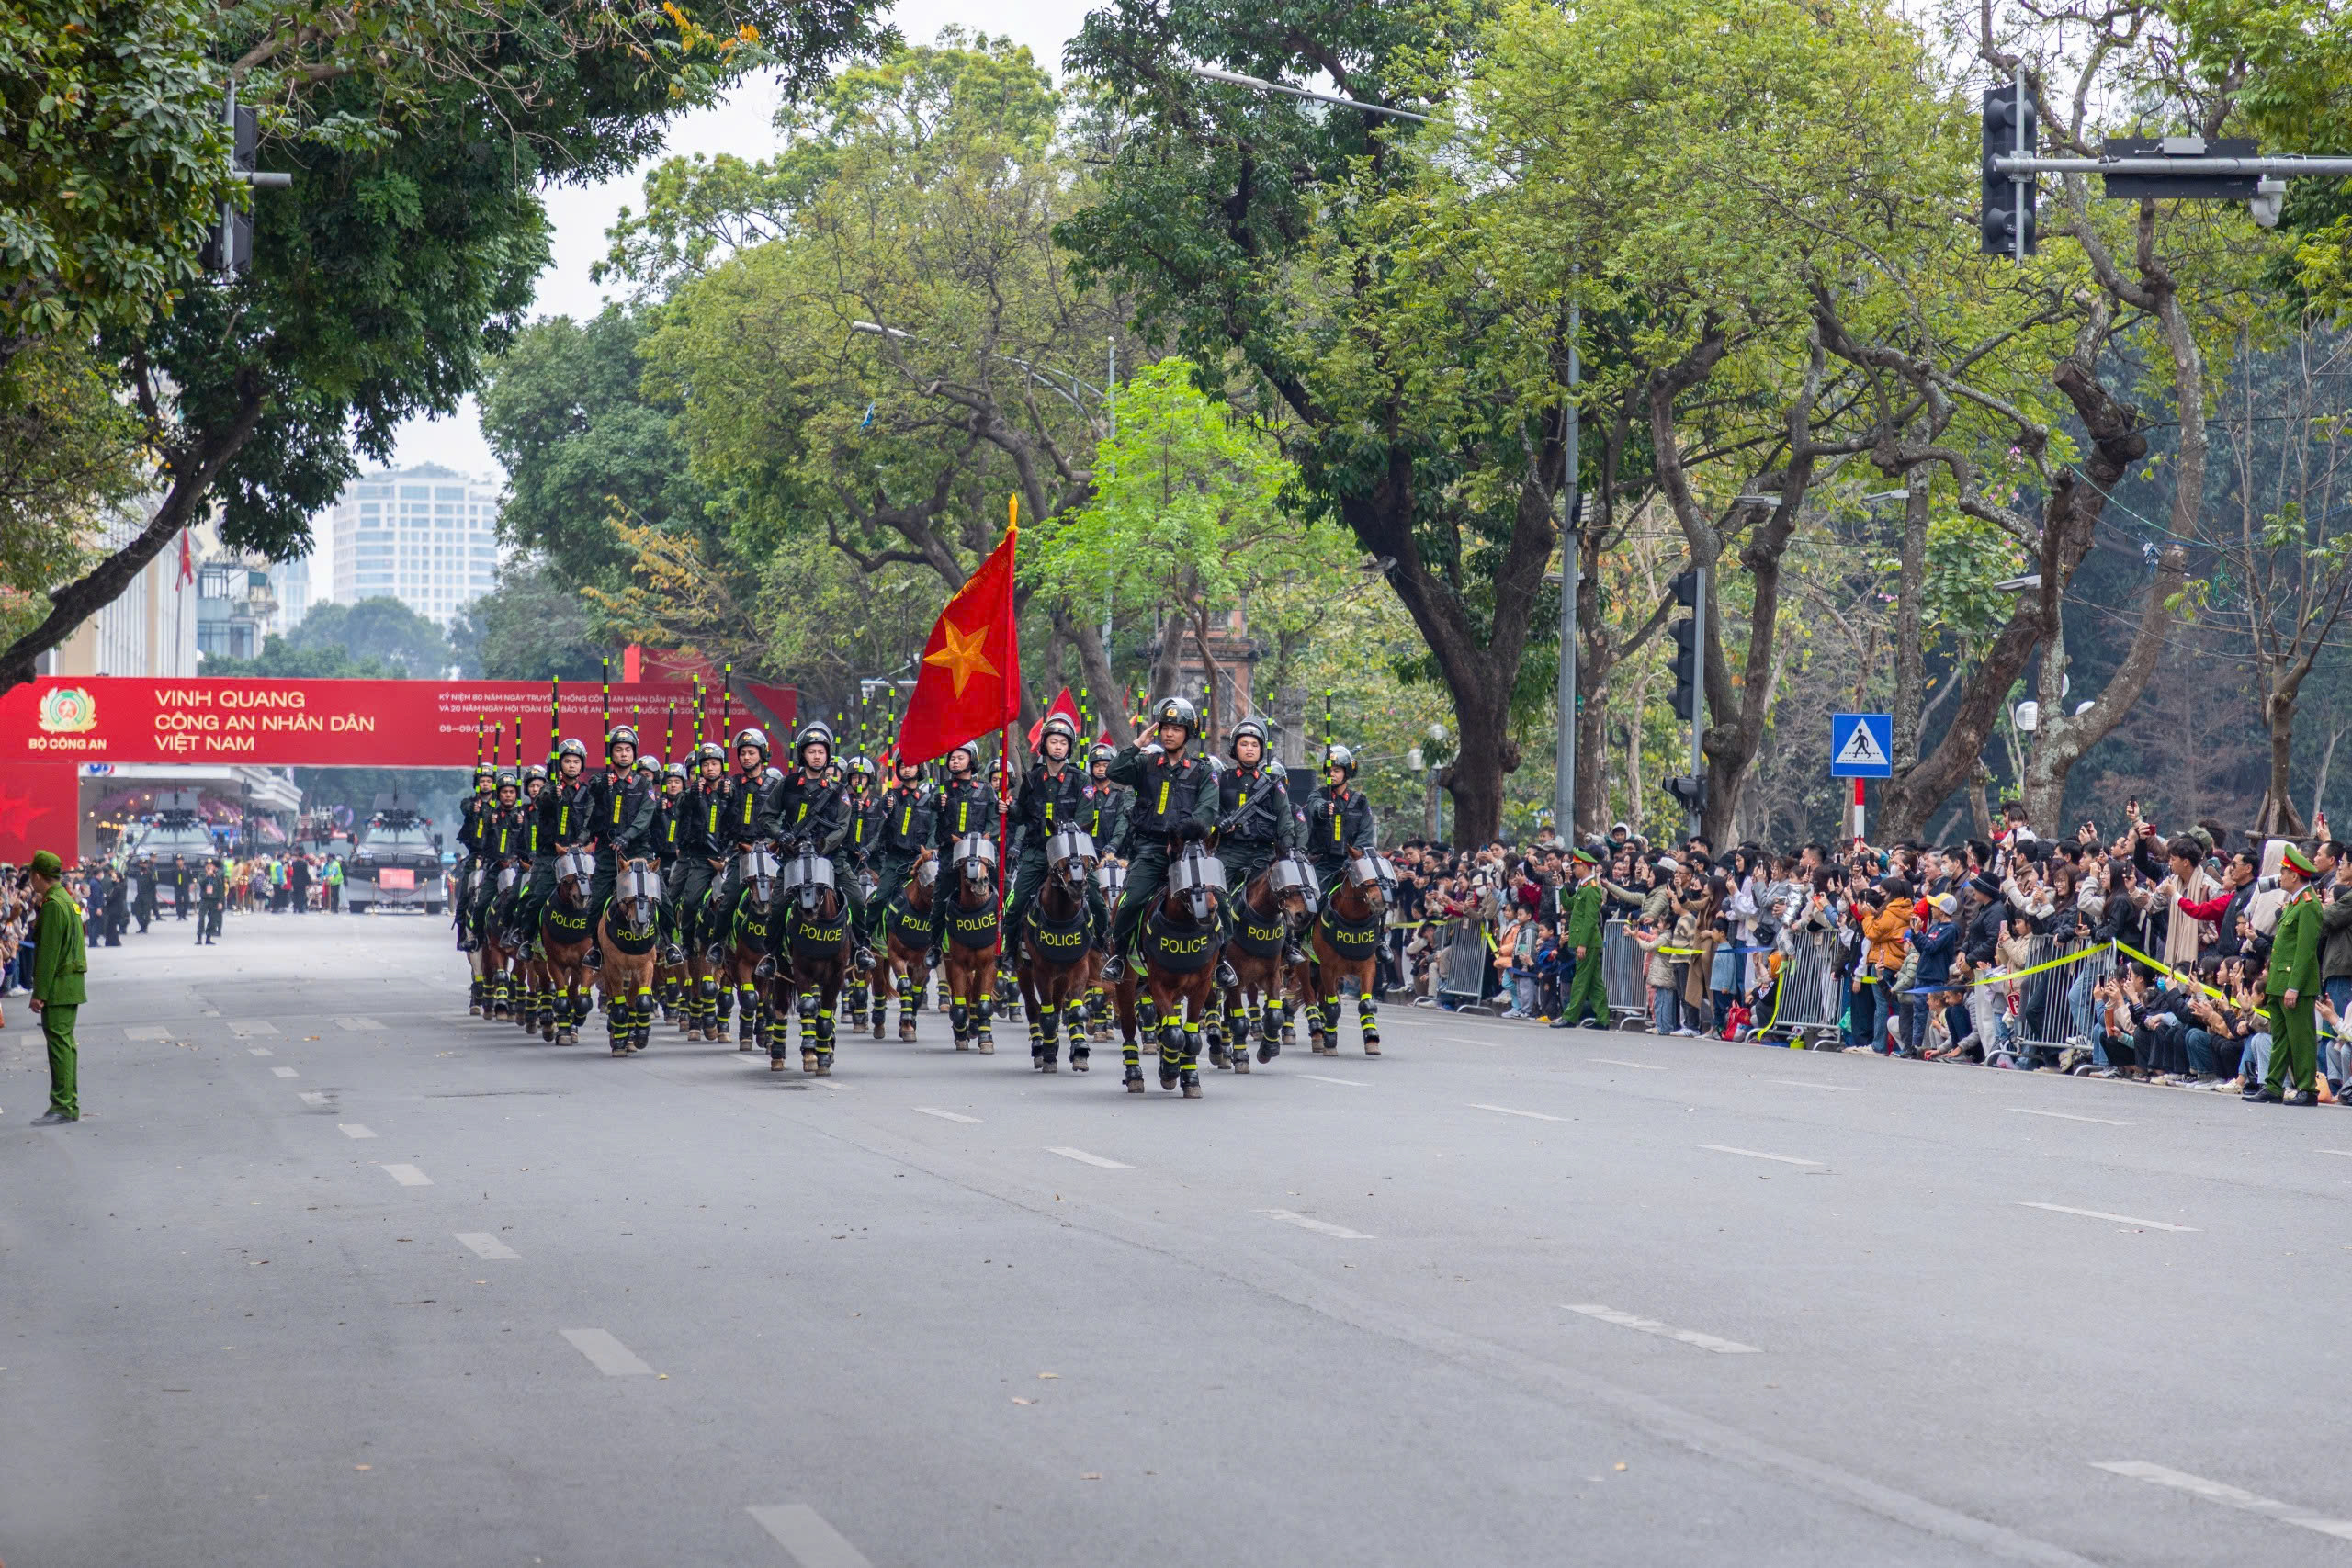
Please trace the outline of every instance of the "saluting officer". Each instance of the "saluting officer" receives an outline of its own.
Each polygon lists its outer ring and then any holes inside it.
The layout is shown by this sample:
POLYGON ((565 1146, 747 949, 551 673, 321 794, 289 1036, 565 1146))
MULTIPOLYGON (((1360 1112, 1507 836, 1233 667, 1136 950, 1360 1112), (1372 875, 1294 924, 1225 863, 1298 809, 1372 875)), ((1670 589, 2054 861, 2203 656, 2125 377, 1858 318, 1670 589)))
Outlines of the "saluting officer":
MULTIPOLYGON (((1227 895, 1237 896, 1278 856, 1295 847, 1298 825, 1288 794, 1286 769, 1266 766, 1267 731, 1260 719, 1244 717, 1231 731, 1227 750, 1235 766, 1220 772, 1217 789, 1216 852, 1225 869, 1227 895)), ((1300 963, 1305 956, 1294 937, 1286 941, 1283 956, 1286 962, 1300 963)), ((1229 917, 1234 904, 1230 896, 1226 906, 1229 917)))
MULTIPOLYGON (((605 738, 606 771, 592 781, 593 830, 596 845, 596 862, 588 900, 591 930, 596 931, 624 863, 633 859, 653 859, 657 792, 652 781, 637 768, 638 737, 633 726, 616 725, 605 738)), ((586 963, 591 969, 602 966, 600 943, 592 938, 586 963)))
POLYGON ((1550 1026, 1555 1029, 1574 1027, 1589 1020, 1592 1026, 1606 1029, 1610 1021, 1601 959, 1603 890, 1597 856, 1582 847, 1573 850, 1569 864, 1576 886, 1566 901, 1566 930, 1561 941, 1562 956, 1573 959, 1574 967, 1566 999, 1559 1017, 1550 1026))
POLYGON ((1336 890, 1344 876, 1347 859, 1352 854, 1373 852, 1376 846, 1376 824, 1368 801, 1351 786, 1356 764, 1351 750, 1335 743, 1327 748, 1325 762, 1328 782, 1317 790, 1307 812, 1307 852, 1327 895, 1336 890))
MULTIPOLYGON (((1155 705, 1156 739, 1122 750, 1111 765, 1109 778, 1133 788, 1136 795, 1129 826, 1135 847, 1120 904, 1113 919, 1112 952, 1101 974, 1105 984, 1121 979, 1136 931, 1166 887, 1171 839, 1204 835, 1216 820, 1218 791, 1214 765, 1186 752, 1199 725, 1196 711, 1189 700, 1170 695, 1155 705)), ((1232 984, 1227 965, 1219 983, 1232 984)))
MULTIPOLYGON (((1021 942, 1021 923, 1039 893, 1046 874, 1046 844, 1055 833, 1067 829, 1087 830, 1091 805, 1085 776, 1072 761, 1077 738, 1074 727, 1066 716, 1054 713, 1042 721, 1037 765, 1027 772, 1018 794, 1012 816, 1013 854, 1017 869, 1004 915, 1000 968, 1010 974, 1021 942)), ((1107 928, 1107 917, 1102 895, 1091 875, 1084 880, 1085 903, 1098 932, 1107 928)))

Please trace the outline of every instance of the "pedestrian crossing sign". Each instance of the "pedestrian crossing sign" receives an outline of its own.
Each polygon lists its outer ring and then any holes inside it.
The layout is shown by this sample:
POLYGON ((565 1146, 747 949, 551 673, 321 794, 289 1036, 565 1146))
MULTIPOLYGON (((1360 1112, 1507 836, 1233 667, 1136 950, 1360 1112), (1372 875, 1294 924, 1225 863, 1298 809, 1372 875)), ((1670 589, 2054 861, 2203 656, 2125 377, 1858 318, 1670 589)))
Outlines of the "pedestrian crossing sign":
POLYGON ((1884 714, 1836 714, 1832 716, 1830 776, 1835 777, 1883 778, 1892 776, 1892 716, 1884 714))

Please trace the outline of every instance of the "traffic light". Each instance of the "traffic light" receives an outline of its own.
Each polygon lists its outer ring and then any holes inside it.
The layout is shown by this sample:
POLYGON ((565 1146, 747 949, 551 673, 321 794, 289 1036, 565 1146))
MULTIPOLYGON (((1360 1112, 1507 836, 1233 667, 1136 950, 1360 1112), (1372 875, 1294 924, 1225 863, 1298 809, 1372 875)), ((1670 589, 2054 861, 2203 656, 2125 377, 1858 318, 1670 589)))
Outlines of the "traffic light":
POLYGON ((2029 86, 2021 75, 2008 85, 1984 90, 1983 96, 1981 241, 1984 254, 2008 255, 2019 260, 2037 252, 2037 180, 2030 175, 2016 178, 1993 165, 1993 158, 2013 155, 2030 155, 2038 151, 2038 115, 2029 86))
POLYGON ((1674 603, 1680 607, 1694 608, 1698 604, 1699 578, 1698 569, 1692 568, 1678 573, 1670 580, 1674 603))
MULTIPOLYGON (((224 201, 200 251, 200 265, 209 273, 232 275, 246 270, 251 263, 253 248, 253 225, 250 210, 241 210, 232 203, 224 201)), ((234 109, 232 170, 242 178, 254 173, 257 154, 257 117, 254 109, 240 107, 234 109)))
POLYGON ((1671 623, 1668 629, 1675 646, 1670 666, 1675 679, 1672 705, 1676 717, 1687 721, 1693 716, 1700 669, 1696 620, 1687 617, 1671 623))
POLYGON ((1662 780, 1662 788, 1681 805, 1688 815, 1696 818, 1704 815, 1706 793, 1706 781, 1703 775, 1672 775, 1662 780))

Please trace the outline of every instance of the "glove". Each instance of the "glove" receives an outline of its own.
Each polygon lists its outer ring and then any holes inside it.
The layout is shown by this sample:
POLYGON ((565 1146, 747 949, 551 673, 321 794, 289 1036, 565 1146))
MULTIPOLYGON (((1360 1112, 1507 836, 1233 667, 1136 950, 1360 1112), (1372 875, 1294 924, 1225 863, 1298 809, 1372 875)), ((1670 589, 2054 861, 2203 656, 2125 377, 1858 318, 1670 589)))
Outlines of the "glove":
POLYGON ((1139 747, 1139 754, 1148 759, 1156 759, 1165 754, 1165 749, 1157 740, 1148 740, 1139 747))

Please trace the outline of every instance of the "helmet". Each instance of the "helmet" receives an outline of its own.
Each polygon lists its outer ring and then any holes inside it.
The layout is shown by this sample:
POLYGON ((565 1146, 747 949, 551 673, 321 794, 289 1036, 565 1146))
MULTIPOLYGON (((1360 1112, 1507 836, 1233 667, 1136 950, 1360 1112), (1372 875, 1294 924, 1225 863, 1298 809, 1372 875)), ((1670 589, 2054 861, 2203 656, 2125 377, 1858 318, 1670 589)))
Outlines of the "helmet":
POLYGON ((1115 761, 1118 749, 1107 742, 1099 742, 1091 750, 1091 761, 1106 763, 1115 761))
POLYGON ((1199 728, 1197 713, 1193 704, 1188 700, 1180 696, 1169 696, 1155 705, 1152 716, 1155 724, 1173 724, 1181 726, 1189 736, 1197 734, 1199 728))
POLYGON ((725 750, 715 741, 707 741, 697 746, 692 757, 697 764, 707 761, 715 761, 724 764, 727 755, 725 750))
POLYGON ((944 761, 950 764, 957 755, 965 756, 967 765, 967 772, 977 773, 979 763, 979 755, 977 746, 969 740, 956 747, 948 752, 944 761))
POLYGON ((689 771, 687 765, 683 761, 669 763, 662 771, 666 777, 675 778, 682 782, 687 779, 689 771))
POLYGON ((534 764, 526 768, 523 774, 524 781, 526 784, 531 782, 545 782, 548 777, 548 770, 543 766, 534 764))
POLYGON ((639 743, 637 732, 633 727, 625 724, 612 727, 605 736, 605 743, 608 751, 616 745, 627 744, 634 750, 639 749, 639 743))
POLYGON ((1346 746, 1335 743, 1327 747, 1324 759, 1325 769, 1336 768, 1342 769, 1351 776, 1357 766, 1352 751, 1346 746))
POLYGON ((1075 726, 1066 715, 1057 713, 1048 715, 1042 722, 1038 743, 1039 754, 1043 754, 1045 740, 1057 734, 1063 736, 1068 743, 1068 754, 1075 755, 1079 739, 1075 726))
POLYGON ((485 762, 477 764, 472 774, 474 782, 478 784, 484 781, 493 779, 497 771, 494 765, 485 762))
POLYGON ((747 727, 735 736, 731 750, 738 753, 747 746, 755 749, 764 762, 770 757, 770 743, 763 730, 755 727, 747 727))
POLYGON ((559 761, 564 756, 577 756, 585 761, 587 758, 587 750, 583 741, 576 738, 566 738, 561 741, 557 753, 559 761))
POLYGON ((511 788, 520 789, 520 779, 515 772, 510 769, 501 769, 494 772, 495 788, 501 791, 511 788))
POLYGON ((862 775, 870 779, 876 774, 876 766, 871 758, 859 754, 850 759, 846 764, 846 772, 851 775, 862 775))
POLYGON ((636 771, 660 777, 663 770, 662 762, 657 757, 648 755, 639 757, 636 762, 636 771))
POLYGON ((1260 743, 1261 761, 1269 743, 1266 727, 1257 717, 1240 719, 1234 727, 1228 738, 1228 752, 1238 757, 1238 741, 1245 737, 1255 739, 1260 743))
POLYGON ((833 746, 833 736, 829 727, 820 721, 812 721, 800 728, 794 739, 794 755, 797 761, 809 745, 823 744, 830 753, 833 746))

